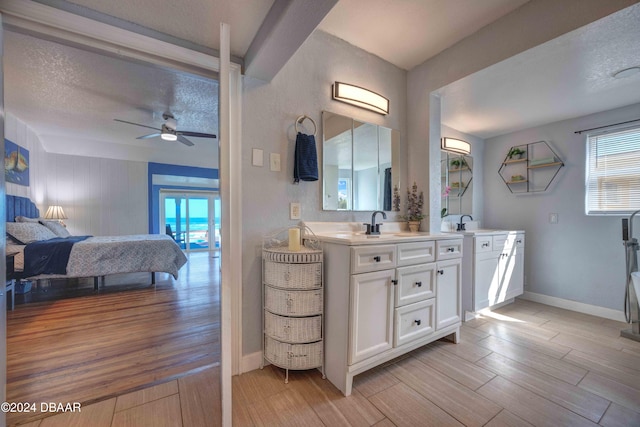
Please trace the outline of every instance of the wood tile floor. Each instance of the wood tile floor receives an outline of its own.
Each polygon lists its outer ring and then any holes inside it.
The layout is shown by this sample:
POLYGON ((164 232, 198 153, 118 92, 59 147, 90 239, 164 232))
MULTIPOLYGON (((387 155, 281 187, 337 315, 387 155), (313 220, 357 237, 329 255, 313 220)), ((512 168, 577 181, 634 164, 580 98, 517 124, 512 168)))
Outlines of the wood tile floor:
POLYGON ((629 328, 626 324, 521 300, 463 325, 460 344, 438 341, 355 378, 353 396, 345 397, 316 371, 289 372, 289 384, 284 384, 284 371, 271 366, 233 378, 233 426, 241 426, 433 426, 590 426, 640 426, 640 343, 619 337, 620 330, 629 328))
POLYGON ((220 386, 219 367, 210 367, 200 372, 138 391, 122 395, 81 407, 79 412, 62 413, 21 425, 21 427, 189 427, 208 426, 215 427, 221 425, 220 386))

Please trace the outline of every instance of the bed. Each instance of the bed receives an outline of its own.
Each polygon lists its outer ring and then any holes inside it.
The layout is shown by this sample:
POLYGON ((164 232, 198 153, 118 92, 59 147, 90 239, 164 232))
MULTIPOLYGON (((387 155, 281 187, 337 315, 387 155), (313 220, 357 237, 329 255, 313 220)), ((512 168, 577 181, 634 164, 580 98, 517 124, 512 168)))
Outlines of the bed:
POLYGON ((36 253, 34 247, 40 246, 38 250, 43 250, 48 242, 70 240, 67 230, 56 222, 39 220, 39 211, 33 202, 28 198, 6 195, 7 223, 7 253, 19 252, 14 258, 16 271, 22 271, 21 278, 32 280, 70 278, 94 278, 94 289, 98 290, 101 281, 108 275, 123 273, 151 272, 151 283, 155 285, 155 272, 167 272, 177 279, 180 268, 187 262, 187 258, 178 245, 170 236, 163 234, 149 234, 118 236, 90 236, 76 238, 77 242, 68 243, 66 266, 61 269, 34 269, 29 255, 36 253))

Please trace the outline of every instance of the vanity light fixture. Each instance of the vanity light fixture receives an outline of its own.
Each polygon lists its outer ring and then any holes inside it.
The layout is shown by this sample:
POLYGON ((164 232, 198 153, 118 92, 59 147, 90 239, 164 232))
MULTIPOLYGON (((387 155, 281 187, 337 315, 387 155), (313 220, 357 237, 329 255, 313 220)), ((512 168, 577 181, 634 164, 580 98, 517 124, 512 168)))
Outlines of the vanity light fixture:
POLYGON ((386 98, 376 93, 361 87, 336 81, 332 86, 332 98, 339 101, 347 103, 385 115, 389 114, 389 100, 386 98))
POLYGON ((447 137, 443 137, 441 140, 441 149, 447 151, 454 152, 459 154, 468 155, 471 150, 471 145, 467 142, 459 139, 447 137))

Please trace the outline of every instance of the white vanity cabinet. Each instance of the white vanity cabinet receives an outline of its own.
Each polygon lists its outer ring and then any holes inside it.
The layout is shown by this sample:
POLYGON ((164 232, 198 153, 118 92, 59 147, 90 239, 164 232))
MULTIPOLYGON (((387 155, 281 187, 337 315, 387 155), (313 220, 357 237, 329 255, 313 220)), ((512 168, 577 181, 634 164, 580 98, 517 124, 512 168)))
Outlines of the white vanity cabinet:
POLYGON ((473 255, 466 258, 463 265, 463 311, 471 313, 503 303, 523 294, 524 290, 524 255, 525 233, 520 231, 497 231, 493 233, 470 234, 464 237, 465 252, 473 255))
POLYGON ((457 342, 461 317, 461 296, 460 287, 463 240, 458 236, 441 235, 437 238, 426 235, 422 240, 412 239, 406 242, 401 239, 365 243, 324 241, 326 298, 325 371, 328 379, 346 395, 350 395, 353 376, 435 340, 453 334, 453 340, 457 342))

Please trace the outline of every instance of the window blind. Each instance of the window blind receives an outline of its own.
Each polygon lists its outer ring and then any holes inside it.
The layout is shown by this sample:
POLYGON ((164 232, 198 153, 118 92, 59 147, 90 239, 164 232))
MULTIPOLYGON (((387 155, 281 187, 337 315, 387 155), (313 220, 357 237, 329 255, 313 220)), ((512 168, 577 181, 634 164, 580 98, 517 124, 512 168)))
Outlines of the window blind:
POLYGON ((624 215, 640 209, 640 127, 631 129, 607 133, 593 134, 589 135, 587 141, 586 192, 586 215, 624 215))

